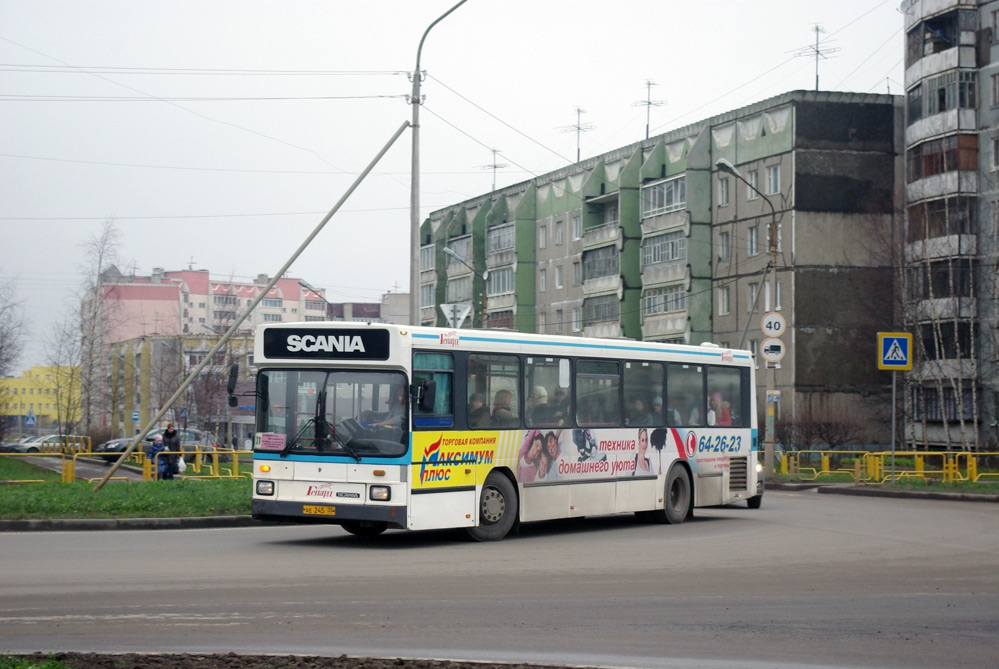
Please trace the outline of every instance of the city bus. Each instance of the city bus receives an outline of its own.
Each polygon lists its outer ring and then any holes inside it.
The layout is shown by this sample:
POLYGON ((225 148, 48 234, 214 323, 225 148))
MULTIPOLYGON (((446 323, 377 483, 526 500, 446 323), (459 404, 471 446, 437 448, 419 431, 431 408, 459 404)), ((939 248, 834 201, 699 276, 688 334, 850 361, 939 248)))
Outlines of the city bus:
POLYGON ((759 474, 754 361, 751 353, 707 344, 695 346, 626 340, 527 334, 513 331, 449 329, 349 322, 307 322, 258 326, 254 351, 256 382, 252 516, 263 521, 336 524, 354 535, 374 536, 390 528, 415 530, 463 527, 477 541, 500 540, 524 522, 631 512, 646 522, 681 524, 698 507, 725 505, 741 501, 756 509, 762 501, 762 479, 759 474))

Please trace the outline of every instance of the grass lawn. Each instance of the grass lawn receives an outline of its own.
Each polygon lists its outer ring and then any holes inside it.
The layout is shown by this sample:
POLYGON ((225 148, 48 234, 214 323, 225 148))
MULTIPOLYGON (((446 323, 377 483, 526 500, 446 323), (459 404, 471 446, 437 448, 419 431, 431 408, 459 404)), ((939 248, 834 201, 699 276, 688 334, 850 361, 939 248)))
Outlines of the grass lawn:
POLYGON ((34 519, 162 518, 240 515, 249 515, 252 486, 250 478, 228 479, 180 479, 172 481, 129 482, 110 482, 99 491, 94 491, 94 484, 82 481, 62 483, 59 474, 46 471, 15 458, 0 458, 0 520, 34 519), (6 480, 45 479, 45 483, 2 484, 6 480))

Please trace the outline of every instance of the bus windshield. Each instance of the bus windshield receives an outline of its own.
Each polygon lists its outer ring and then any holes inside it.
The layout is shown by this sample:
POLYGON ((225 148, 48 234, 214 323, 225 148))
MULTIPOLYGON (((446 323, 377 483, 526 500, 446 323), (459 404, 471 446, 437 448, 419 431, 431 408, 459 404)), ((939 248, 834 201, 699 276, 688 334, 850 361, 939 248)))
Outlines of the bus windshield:
POLYGON ((261 452, 279 452, 283 457, 291 454, 345 456, 358 461, 366 457, 397 457, 407 453, 409 428, 408 391, 405 376, 400 372, 336 370, 287 370, 262 370, 257 377, 256 429, 260 438, 255 441, 255 450, 261 452))

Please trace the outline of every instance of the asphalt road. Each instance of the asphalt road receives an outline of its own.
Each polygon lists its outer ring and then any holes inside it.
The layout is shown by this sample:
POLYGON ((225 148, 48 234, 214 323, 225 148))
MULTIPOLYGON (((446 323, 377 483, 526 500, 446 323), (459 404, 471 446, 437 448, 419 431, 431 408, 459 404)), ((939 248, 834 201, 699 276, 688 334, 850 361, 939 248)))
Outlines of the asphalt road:
POLYGON ((634 667, 889 667, 996 666, 999 654, 999 518, 994 504, 842 496, 768 491, 763 510, 736 508, 699 510, 695 519, 680 526, 639 525, 629 516, 527 525, 519 536, 494 544, 469 543, 458 532, 388 533, 374 539, 357 539, 333 527, 288 526, 191 530, 7 533, 0 535, 0 648, 8 652, 64 650, 97 651, 285 653, 417 657, 634 667))

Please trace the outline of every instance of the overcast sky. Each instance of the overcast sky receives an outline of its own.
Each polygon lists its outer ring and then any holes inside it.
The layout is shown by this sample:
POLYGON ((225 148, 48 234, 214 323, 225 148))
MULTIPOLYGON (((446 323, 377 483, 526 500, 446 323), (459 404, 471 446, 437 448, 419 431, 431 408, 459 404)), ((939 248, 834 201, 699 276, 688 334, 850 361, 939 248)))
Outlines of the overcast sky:
MULTIPOLYGON (((153 267, 209 269, 214 277, 242 280, 276 272, 413 111, 406 99, 421 35, 458 0, 229 0, 160 1, 0 0, 0 276, 16 278, 32 336, 21 366, 45 363, 40 340, 72 306, 81 282, 81 246, 112 218, 121 232, 121 270, 147 276, 153 267)), ((648 110, 654 135, 785 92, 815 87, 815 24, 821 26, 819 85, 822 90, 900 94, 903 87, 903 22, 898 0, 685 0, 469 0, 430 31, 422 52, 425 104, 421 111, 421 220, 432 211, 492 190, 495 163, 497 188, 573 163, 577 149, 577 107, 590 130, 579 135, 583 159, 644 138, 648 110)), ((407 131, 288 273, 325 289, 331 301, 377 301, 385 291, 409 292, 409 210, 411 134, 407 131)))

